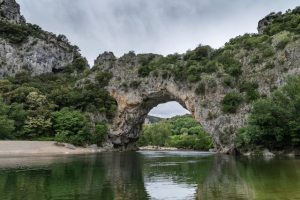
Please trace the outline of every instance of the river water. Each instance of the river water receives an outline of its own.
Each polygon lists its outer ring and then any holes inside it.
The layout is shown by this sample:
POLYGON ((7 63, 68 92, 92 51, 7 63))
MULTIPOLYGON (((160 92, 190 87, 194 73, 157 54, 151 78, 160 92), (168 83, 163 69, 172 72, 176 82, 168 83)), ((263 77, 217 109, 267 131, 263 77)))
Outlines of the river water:
POLYGON ((271 159, 235 157, 223 155, 217 155, 200 152, 177 151, 171 152, 143 152, 106 153, 95 155, 40 157, 0 158, 0 200, 7 200, 86 200, 137 200, 142 199, 185 200, 194 199, 209 200, 220 199, 224 200, 235 199, 281 200, 286 199, 296 200, 300 198, 300 158, 275 158, 271 159))

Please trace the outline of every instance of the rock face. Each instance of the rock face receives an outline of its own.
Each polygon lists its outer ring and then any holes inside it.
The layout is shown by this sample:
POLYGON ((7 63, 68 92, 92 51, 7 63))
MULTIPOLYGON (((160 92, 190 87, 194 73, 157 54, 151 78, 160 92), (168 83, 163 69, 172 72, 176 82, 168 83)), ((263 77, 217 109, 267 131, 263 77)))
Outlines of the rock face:
MULTIPOLYGON (((234 152, 234 140, 236 130, 245 124, 246 117, 250 109, 249 103, 244 103, 235 114, 224 114, 221 110, 221 101, 226 94, 233 91, 238 91, 238 88, 229 88, 224 86, 222 78, 219 78, 217 74, 212 75, 207 81, 214 80, 214 86, 207 86, 205 95, 197 95, 195 91, 196 85, 186 83, 177 81, 172 75, 159 75, 152 73, 148 76, 143 78, 138 76, 138 62, 139 56, 131 52, 118 59, 111 53, 106 52, 98 57, 95 63, 94 69, 108 71, 114 75, 107 88, 110 93, 116 100, 118 104, 118 111, 116 116, 110 126, 110 138, 115 146, 130 149, 133 147, 133 143, 138 140, 142 125, 149 111, 158 104, 170 101, 177 101, 185 108, 190 111, 195 118, 213 138, 215 147, 219 152, 230 153, 234 152)), ((247 53, 241 51, 237 56, 243 65, 242 70, 241 80, 248 80, 259 84, 259 93, 266 96, 270 94, 272 88, 280 87, 284 82, 285 76, 291 75, 300 74, 300 39, 294 43, 287 46, 285 50, 276 52, 275 57, 280 58, 280 62, 276 62, 273 69, 264 70, 266 63, 258 64, 255 68, 250 63, 251 54, 247 53)))
POLYGON ((0 8, 1 16, 0 20, 2 28, 1 31, 7 31, 0 34, 0 77, 7 76, 7 75, 12 76, 21 71, 27 71, 34 75, 51 72, 57 72, 73 62, 75 58, 81 57, 77 46, 71 46, 64 35, 57 36, 51 33, 41 30, 37 25, 26 24, 24 19, 20 14, 20 9, 18 4, 13 0, 0 0, 0 8), (30 30, 30 34, 26 34, 29 32, 30 30))
POLYGON ((281 12, 277 13, 273 13, 275 12, 271 13, 264 18, 259 21, 257 29, 259 34, 262 34, 264 31, 266 27, 272 23, 273 19, 274 19, 279 16, 283 14, 281 12))
POLYGON ((0 0, 0 19, 2 20, 6 20, 11 23, 25 23, 25 19, 24 18, 20 13, 20 6, 17 4, 15 0, 0 0))
POLYGON ((55 72, 65 67, 73 62, 75 56, 79 54, 77 49, 63 42, 59 42, 56 38, 49 35, 48 40, 39 39, 39 38, 30 37, 23 43, 19 45, 15 45, 11 43, 4 39, 0 38, 0 77, 10 75, 10 76, 22 71, 29 71, 33 75, 37 75, 50 72, 55 72))

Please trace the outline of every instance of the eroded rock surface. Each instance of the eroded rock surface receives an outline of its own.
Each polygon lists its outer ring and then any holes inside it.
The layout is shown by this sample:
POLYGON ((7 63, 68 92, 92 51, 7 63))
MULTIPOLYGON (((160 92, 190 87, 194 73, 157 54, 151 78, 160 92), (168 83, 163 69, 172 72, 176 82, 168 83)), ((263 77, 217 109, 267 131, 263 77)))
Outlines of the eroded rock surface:
MULTIPOLYGON (((250 109, 250 104, 246 102, 242 104, 236 113, 232 114, 226 114, 221 111, 221 102, 224 96, 230 92, 239 90, 237 86, 231 87, 224 86, 222 77, 215 73, 209 76, 206 81, 206 90, 205 95, 196 95, 196 84, 178 81, 172 74, 166 75, 152 73, 146 77, 141 77, 137 74, 139 65, 138 60, 139 56, 131 52, 118 59, 112 53, 106 52, 96 59, 94 69, 111 72, 113 76, 107 88, 118 104, 118 111, 116 116, 110 126, 110 140, 117 146, 130 149, 133 148, 133 143, 138 140, 143 122, 149 111, 158 104, 170 101, 177 101, 184 107, 191 112, 194 117, 213 138, 215 147, 219 152, 230 153, 234 152, 234 141, 236 130, 244 125, 250 109), (213 80, 214 84, 209 84, 213 80)), ((268 96, 272 89, 280 87, 284 83, 284 79, 289 75, 300 74, 300 41, 291 44, 284 50, 276 52, 276 58, 283 60, 275 63, 274 69, 265 70, 265 66, 268 60, 254 67, 250 62, 251 54, 241 51, 235 56, 243 65, 240 80, 245 80, 258 83, 260 95, 268 96)))
POLYGON ((20 7, 16 2, 15 0, 0 0, 0 19, 2 20, 6 20, 11 23, 25 23, 25 19, 20 13, 20 7))
POLYGON ((25 23, 25 19, 21 16, 19 5, 13 0, 0 0, 0 22, 2 27, 0 37, 0 77, 7 76, 13 76, 17 73, 23 71, 27 71, 34 75, 52 72, 57 72, 73 62, 77 58, 81 57, 78 47, 71 45, 68 41, 65 36, 61 35, 57 36, 51 33, 41 30, 38 26, 25 23))

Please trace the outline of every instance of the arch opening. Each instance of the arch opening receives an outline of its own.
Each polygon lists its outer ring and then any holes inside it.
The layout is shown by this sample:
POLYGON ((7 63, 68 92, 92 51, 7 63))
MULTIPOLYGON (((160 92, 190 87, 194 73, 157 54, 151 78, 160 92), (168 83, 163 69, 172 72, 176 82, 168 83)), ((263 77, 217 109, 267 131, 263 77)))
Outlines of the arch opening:
POLYGON ((168 102, 159 104, 153 107, 148 113, 145 118, 144 122, 140 131, 138 140, 136 142, 137 148, 147 149, 172 148, 187 149, 202 150, 207 151, 213 147, 212 138, 204 130, 200 123, 196 121, 189 111, 185 108, 177 101, 170 101, 168 102))
MULTIPOLYGON (((193 128, 189 131, 183 127, 183 132, 186 137, 182 136, 178 140, 185 139, 186 142, 200 141, 192 132, 201 132, 201 135, 205 135, 206 140, 209 136, 210 146, 211 147, 215 146, 215 139, 212 143, 211 135, 204 131, 206 129, 205 125, 207 125, 205 121, 199 113, 200 111, 200 105, 195 97, 185 92, 184 88, 179 89, 176 85, 159 85, 164 83, 163 82, 159 83, 158 88, 151 89, 147 88, 138 93, 134 90, 128 90, 125 92, 113 90, 111 91, 111 95, 118 101, 118 112, 110 128, 110 134, 109 136, 115 148, 123 150, 137 150, 137 143, 139 140, 146 117, 147 118, 148 114, 153 112, 152 109, 156 107, 161 107, 163 103, 172 102, 177 102, 177 109, 179 106, 183 114, 189 114, 186 119, 181 120, 193 121, 196 127, 187 127, 187 129, 193 128)), ((201 150, 201 148, 195 148, 195 145, 187 148, 188 149, 196 149, 201 150)), ((169 111, 172 117, 172 105, 169 111)), ((174 135, 184 135, 178 133, 176 134, 172 133, 174 135)), ((173 136, 175 139, 180 136, 173 136)), ((162 128, 166 128, 163 125, 162 128)))

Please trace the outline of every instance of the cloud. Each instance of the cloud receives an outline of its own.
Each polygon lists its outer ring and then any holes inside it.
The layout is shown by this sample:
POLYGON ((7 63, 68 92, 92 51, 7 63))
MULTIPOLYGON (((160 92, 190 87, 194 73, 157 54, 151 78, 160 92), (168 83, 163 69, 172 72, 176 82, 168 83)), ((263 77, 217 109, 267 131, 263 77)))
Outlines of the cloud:
POLYGON ((179 115, 189 114, 191 113, 184 108, 177 102, 175 101, 171 101, 171 102, 160 104, 153 108, 149 113, 149 115, 154 116, 165 118, 170 118, 179 115))
POLYGON ((150 52, 164 54, 164 55, 176 52, 182 53, 191 48, 195 48, 199 43, 208 44, 216 48, 221 46, 232 37, 248 32, 256 32, 256 28, 258 20, 267 14, 273 11, 281 11, 289 8, 293 8, 300 3, 300 0, 274 0, 271 4, 269 0, 182 0, 83 0, 17 0, 21 6, 21 10, 29 22, 35 23, 41 26, 45 29, 58 34, 63 32, 70 40, 70 41, 80 47, 84 56, 86 56, 91 64, 98 54, 104 51, 112 51, 119 56, 131 50, 141 53, 150 52))

